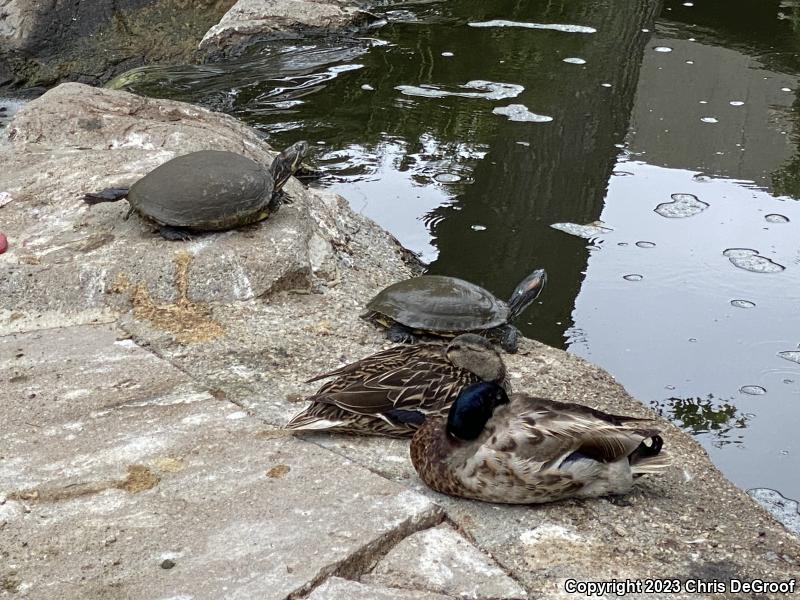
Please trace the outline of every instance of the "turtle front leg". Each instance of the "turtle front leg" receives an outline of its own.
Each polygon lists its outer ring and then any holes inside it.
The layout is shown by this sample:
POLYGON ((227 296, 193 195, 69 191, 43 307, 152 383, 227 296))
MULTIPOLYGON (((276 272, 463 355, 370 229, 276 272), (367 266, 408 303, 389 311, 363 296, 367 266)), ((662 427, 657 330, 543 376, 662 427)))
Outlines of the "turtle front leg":
POLYGON ((189 232, 186 228, 167 226, 160 226, 158 230, 159 234, 165 239, 172 241, 187 241, 191 240, 191 236, 189 232))
POLYGON ((388 329, 385 336, 391 341, 395 343, 403 343, 412 344, 418 341, 410 329, 399 323, 394 322, 388 329))
POLYGON ((275 212, 284 204, 292 204, 292 201, 287 193, 283 190, 279 190, 274 192, 267 206, 268 211, 271 213, 275 212))
POLYGON ((513 354, 517 352, 518 348, 518 338, 520 334, 519 330, 512 325, 507 324, 497 328, 497 333, 501 347, 508 353, 513 354))

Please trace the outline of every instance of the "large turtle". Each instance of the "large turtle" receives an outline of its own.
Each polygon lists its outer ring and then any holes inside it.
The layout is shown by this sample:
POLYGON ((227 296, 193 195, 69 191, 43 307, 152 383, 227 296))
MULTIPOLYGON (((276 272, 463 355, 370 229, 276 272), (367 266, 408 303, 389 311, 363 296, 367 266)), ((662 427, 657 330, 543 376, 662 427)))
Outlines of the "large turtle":
POLYGON ((412 343, 416 341, 414 334, 419 333, 450 337, 467 332, 474 332, 499 340, 503 349, 510 353, 516 353, 519 332, 511 323, 540 293, 546 282, 546 271, 538 268, 518 284, 507 304, 483 288, 459 278, 435 275, 425 275, 401 281, 391 285, 381 291, 368 303, 366 312, 360 316, 388 328, 387 336, 391 341, 401 343, 412 343))
POLYGON ((130 187, 115 187, 84 195, 84 201, 90 204, 117 201, 127 197, 131 208, 126 218, 135 210, 142 216, 158 225, 160 234, 168 240, 188 240, 190 231, 214 231, 230 229, 256 222, 265 218, 280 205, 281 189, 298 168, 308 149, 307 141, 298 141, 276 156, 268 170, 249 158, 232 152, 208 150, 194 152, 169 160, 149 173, 130 187))

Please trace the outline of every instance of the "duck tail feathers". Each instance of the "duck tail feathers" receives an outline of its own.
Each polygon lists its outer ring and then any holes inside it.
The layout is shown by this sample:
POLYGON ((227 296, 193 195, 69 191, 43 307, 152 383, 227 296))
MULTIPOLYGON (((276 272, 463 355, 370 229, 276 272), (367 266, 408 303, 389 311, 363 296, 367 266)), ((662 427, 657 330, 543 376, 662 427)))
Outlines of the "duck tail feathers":
POLYGON ((663 438, 656 433, 647 432, 650 433, 629 456, 629 460, 632 473, 635 477, 644 474, 656 474, 661 472, 667 468, 671 463, 667 455, 662 453, 663 443, 663 438))

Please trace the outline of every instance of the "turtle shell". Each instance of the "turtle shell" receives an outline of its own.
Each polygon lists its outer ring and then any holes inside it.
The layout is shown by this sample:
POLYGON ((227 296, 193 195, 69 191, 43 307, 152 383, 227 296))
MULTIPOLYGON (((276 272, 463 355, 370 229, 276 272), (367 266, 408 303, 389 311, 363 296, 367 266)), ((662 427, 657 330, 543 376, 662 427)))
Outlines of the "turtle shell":
POLYGON ((408 327, 420 330, 436 332, 457 332, 493 328, 507 323, 508 305, 482 287, 454 277, 431 275, 425 275, 398 282, 389 286, 377 294, 367 305, 368 309, 386 316, 408 327))
POLYGON ((175 158, 161 165, 132 185, 128 197, 131 206, 144 216, 162 225, 192 228, 203 230, 222 230, 251 223, 266 217, 268 204, 272 198, 273 181, 267 169, 247 157, 228 151, 198 151, 175 158))

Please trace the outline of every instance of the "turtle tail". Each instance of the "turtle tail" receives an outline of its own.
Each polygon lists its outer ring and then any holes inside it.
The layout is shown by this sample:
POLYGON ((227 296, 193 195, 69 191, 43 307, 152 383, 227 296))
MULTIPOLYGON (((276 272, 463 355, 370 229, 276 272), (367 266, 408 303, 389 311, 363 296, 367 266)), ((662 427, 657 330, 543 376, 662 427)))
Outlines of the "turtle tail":
POLYGON ((105 202, 115 202, 126 198, 129 192, 130 188, 126 187, 111 187, 95 193, 91 192, 84 193, 83 199, 85 203, 92 205, 105 202))

